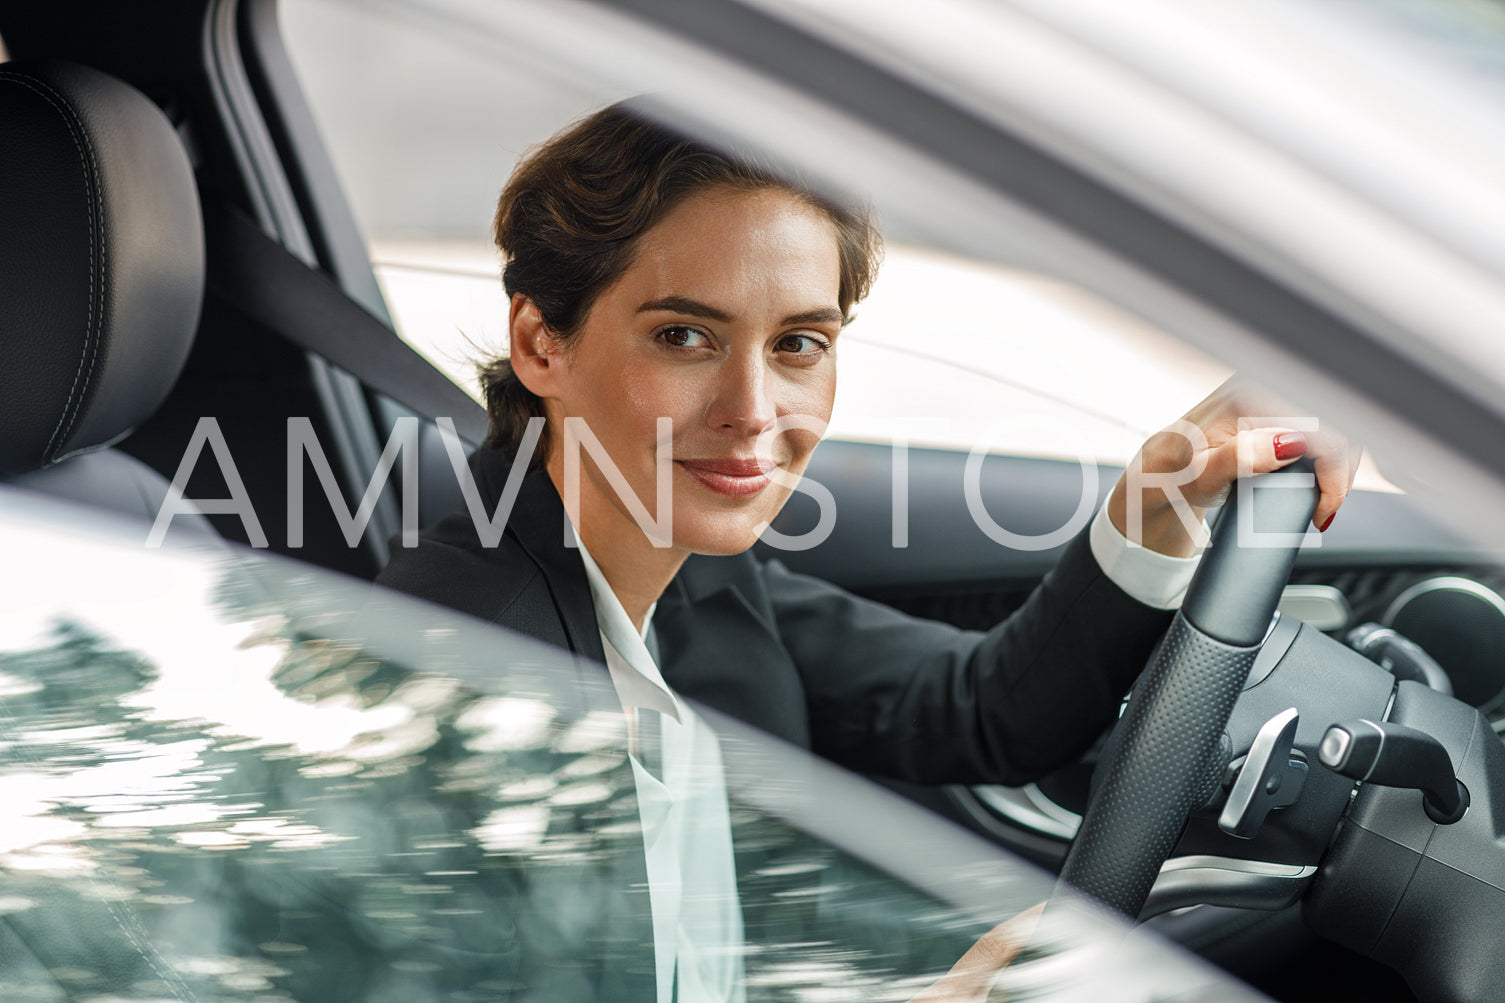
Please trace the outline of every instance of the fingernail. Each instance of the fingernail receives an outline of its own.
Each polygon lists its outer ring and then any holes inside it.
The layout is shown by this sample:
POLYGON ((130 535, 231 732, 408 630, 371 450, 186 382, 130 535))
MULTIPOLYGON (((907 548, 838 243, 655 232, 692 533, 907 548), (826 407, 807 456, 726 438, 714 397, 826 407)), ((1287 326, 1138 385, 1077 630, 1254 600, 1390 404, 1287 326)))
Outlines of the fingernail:
POLYGON ((1291 460, 1301 456, 1307 451, 1307 442, 1305 436, 1300 432, 1288 432, 1277 435, 1272 441, 1275 459, 1279 461, 1291 460))
POLYGON ((1332 523, 1335 517, 1335 513, 1328 517, 1326 521, 1319 527, 1319 532, 1325 532, 1332 523))

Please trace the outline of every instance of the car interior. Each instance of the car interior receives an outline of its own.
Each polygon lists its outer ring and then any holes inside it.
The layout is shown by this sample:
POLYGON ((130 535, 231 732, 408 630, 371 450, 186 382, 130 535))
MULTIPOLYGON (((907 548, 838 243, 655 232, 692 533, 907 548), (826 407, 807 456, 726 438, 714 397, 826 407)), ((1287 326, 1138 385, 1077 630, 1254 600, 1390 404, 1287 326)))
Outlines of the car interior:
MULTIPOLYGON (((463 503, 434 417, 451 416, 468 449, 485 434, 482 409, 394 334, 361 237, 282 43, 275 0, 99 3, 67 1, 0 6, 0 136, 0 315, 5 368, 0 375, 0 473, 10 485, 137 516, 146 534, 167 499, 191 498, 171 521, 170 538, 254 544, 362 580, 384 565, 410 489, 423 526, 463 503), (418 417, 417 462, 377 493, 368 490, 398 420, 418 417), (307 417, 325 456, 306 458, 300 498, 288 497, 288 422, 307 417), (297 505, 307 515, 300 545, 289 542, 289 512, 297 505), (351 517, 365 498, 372 515, 352 547, 351 517)), ((1280 608, 1393 668, 1437 681, 1505 729, 1505 679, 1495 655, 1505 644, 1505 571, 1395 493, 1355 494, 1323 548, 1300 556, 1280 608)), ((766 554, 909 613, 980 630, 1017 608, 1061 548, 1019 552, 992 547, 966 514, 962 452, 911 450, 911 546, 903 550, 870 546, 889 532, 894 452, 884 445, 831 441, 820 448, 808 474, 832 489, 844 514, 831 538, 812 550, 766 554)), ((1152 924, 1278 999, 1414 999, 1399 975, 1304 930, 1298 904, 1271 910, 1225 905, 1177 909, 1152 924)), ((893 783, 900 792, 1046 868, 1059 870, 1086 804, 1093 758, 1027 789, 919 789, 893 783)), ((996 456, 983 471, 984 492, 1023 527, 1050 528, 1075 507, 1082 479, 1075 463, 996 456)), ((776 528, 798 534, 816 518, 808 497, 795 496, 776 528)), ((1118 471, 1103 467, 1097 489, 1104 494, 1118 471)))
POLYGON ((203 236, 196 191, 187 159, 164 116, 137 92, 102 73, 82 66, 57 64, 29 74, 22 65, 7 64, 3 71, 7 85, 6 133, 18 139, 6 145, 8 228, 28 250, 7 260, 3 278, 7 311, 28 321, 7 328, 9 357, 19 361, 8 368, 5 469, 11 484, 152 519, 165 498, 168 482, 142 462, 108 446, 150 417, 172 388, 193 343, 203 291, 203 236))

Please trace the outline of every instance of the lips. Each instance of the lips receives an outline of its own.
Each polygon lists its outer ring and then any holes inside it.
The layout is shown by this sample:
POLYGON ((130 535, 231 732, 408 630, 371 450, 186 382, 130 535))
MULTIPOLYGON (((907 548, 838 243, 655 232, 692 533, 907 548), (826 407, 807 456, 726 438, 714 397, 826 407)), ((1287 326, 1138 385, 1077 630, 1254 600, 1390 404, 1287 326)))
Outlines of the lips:
POLYGON ((674 461, 700 483, 716 493, 735 498, 746 498, 758 494, 770 483, 768 473, 778 465, 770 459, 752 458, 709 458, 702 459, 678 460, 674 461))

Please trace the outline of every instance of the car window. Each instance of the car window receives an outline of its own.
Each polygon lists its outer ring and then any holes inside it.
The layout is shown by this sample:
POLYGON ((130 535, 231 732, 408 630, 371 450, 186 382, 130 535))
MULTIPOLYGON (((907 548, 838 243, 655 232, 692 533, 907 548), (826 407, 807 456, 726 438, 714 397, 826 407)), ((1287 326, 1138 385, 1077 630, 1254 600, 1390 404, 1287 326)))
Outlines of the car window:
MULTIPOLYGON (((640 816, 624 746, 623 714, 608 681, 540 645, 397 596, 243 553, 153 551, 113 545, 77 517, 63 533, 55 509, 24 496, 7 496, 0 545, 37 572, 31 588, 0 615, 0 933, 7 959, 7 999, 457 1000, 498 998, 529 987, 548 999, 608 998, 646 939, 647 898, 626 879, 641 856, 640 816)), ((836 770, 727 722, 721 734, 729 780, 749 999, 907 999, 948 969, 988 926, 1049 895, 1051 880, 836 770), (843 849, 866 826, 882 827, 885 848, 843 849)), ((1059 944, 1043 940, 1012 976, 1017 986, 1074 985, 1059 963, 1074 951, 1139 968, 1146 947, 1116 948, 1120 935, 1064 905, 1059 944)), ((1172 959, 1141 985, 1207 987, 1209 975, 1172 959)))
MULTIPOLYGON (((640 90, 590 66, 544 58, 491 22, 467 24, 463 16, 403 17, 334 0, 293 0, 280 6, 286 45, 368 245, 377 277, 399 335, 479 401, 478 363, 505 351, 507 305, 489 229, 498 190, 521 155, 575 119, 640 90)), ((902 195, 875 205, 886 239, 884 264, 855 324, 844 333, 838 394, 828 433, 831 439, 968 450, 1124 465, 1147 435, 1169 423, 1228 378, 1233 367, 1065 277, 966 253, 941 241, 902 195)), ((1356 485, 1359 489, 1397 490, 1366 455, 1356 485)))
MULTIPOLYGON (((506 305, 489 228, 497 193, 519 156, 570 122, 615 100, 658 88, 679 99, 694 91, 682 79, 637 65, 624 44, 617 52, 600 12, 549 12, 546 5, 522 4, 511 19, 461 4, 394 9, 360 7, 337 0, 292 0, 279 6, 287 48, 369 247, 398 334, 477 398, 476 364, 506 349, 506 305), (528 38, 523 23, 583 41, 540 44, 528 38)), ((918 445, 1124 465, 1147 435, 1177 418, 1234 372, 1234 362, 1206 351, 1218 338, 1173 336, 1116 304, 1099 281, 1079 282, 1080 269, 1039 265, 1078 248, 1044 251, 1022 236, 969 249, 945 219, 958 210, 933 211, 905 162, 881 170, 867 163, 846 171, 870 181, 888 249, 873 293, 842 341, 840 385, 829 433, 833 439, 918 445)), ((864 23, 864 5, 770 2, 768 8, 839 36, 887 46, 882 31, 903 31, 903 7, 885 8, 880 22, 864 23)), ((1399 490, 1366 453, 1355 487, 1390 492, 1399 490)), ((979 29, 998 30, 963 2, 950 16, 977 16, 979 29)))
MULTIPOLYGON (((280 6, 289 51, 367 240, 393 319, 403 337, 475 395, 475 362, 505 348, 507 310, 489 227, 498 190, 522 153, 576 118, 635 92, 588 68, 531 57, 522 42, 440 21, 430 24, 329 0, 297 0, 280 6)), ((1125 463, 1146 435, 1182 412, 1227 378, 1229 368, 1073 284, 940 247, 904 213, 880 202, 875 206, 888 233, 885 263, 872 294, 841 341, 841 380, 829 435, 838 439, 887 442, 899 435, 916 445, 993 449, 1014 454, 1125 463)))

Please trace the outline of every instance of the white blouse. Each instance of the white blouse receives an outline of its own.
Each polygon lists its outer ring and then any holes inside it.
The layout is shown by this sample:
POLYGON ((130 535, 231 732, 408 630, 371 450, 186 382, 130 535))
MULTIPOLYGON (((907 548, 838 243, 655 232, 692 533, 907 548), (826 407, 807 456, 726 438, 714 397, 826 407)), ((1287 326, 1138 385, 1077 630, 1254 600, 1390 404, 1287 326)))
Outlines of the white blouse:
POLYGON ((658 1003, 670 1003, 674 1000, 741 1003, 745 1000, 742 917, 737 890, 729 813, 719 741, 713 731, 665 683, 646 641, 655 607, 650 608, 639 633, 583 544, 579 549, 589 581, 609 672, 628 719, 629 746, 643 831, 654 934, 658 1003))
MULTIPOLYGON (((742 921, 736 881, 728 803, 717 735, 666 685, 648 643, 655 603, 638 632, 583 543, 579 548, 591 590, 608 669, 628 722, 629 747, 643 830, 654 934, 658 1003, 681 1001, 745 1001, 742 921)), ((1199 558, 1173 558, 1132 544, 1112 525, 1104 508, 1099 511, 1089 531, 1089 546, 1106 576, 1134 599, 1159 609, 1178 608, 1199 558)))

